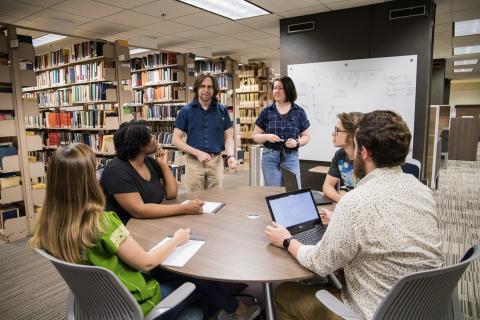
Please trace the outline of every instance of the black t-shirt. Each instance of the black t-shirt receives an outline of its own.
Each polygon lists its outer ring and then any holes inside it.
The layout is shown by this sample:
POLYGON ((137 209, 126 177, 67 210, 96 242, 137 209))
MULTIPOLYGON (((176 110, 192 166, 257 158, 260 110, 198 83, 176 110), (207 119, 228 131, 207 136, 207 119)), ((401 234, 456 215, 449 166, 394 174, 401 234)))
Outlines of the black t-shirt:
POLYGON ((120 206, 113 195, 117 194, 138 192, 144 203, 161 203, 165 198, 165 192, 164 187, 161 181, 163 177, 160 166, 150 157, 145 157, 145 162, 150 172, 151 177, 150 181, 145 180, 132 166, 129 162, 116 157, 108 163, 103 172, 100 182, 106 197, 106 211, 115 211, 125 225, 131 217, 130 213, 120 206))
POLYGON ((345 185, 348 189, 352 189, 356 186, 357 180, 353 173, 353 163, 348 156, 344 149, 340 149, 336 151, 336 152, 332 160, 330 168, 328 172, 328 175, 342 180, 344 187, 345 185))

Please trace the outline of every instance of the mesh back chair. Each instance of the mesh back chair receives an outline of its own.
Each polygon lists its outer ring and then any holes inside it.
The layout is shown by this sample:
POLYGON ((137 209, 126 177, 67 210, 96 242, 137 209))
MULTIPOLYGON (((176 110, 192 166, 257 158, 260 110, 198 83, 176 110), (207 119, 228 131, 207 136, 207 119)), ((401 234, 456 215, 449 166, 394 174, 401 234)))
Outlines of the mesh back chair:
MULTIPOLYGON (((480 256, 480 244, 469 249, 460 262, 452 266, 414 273, 401 278, 391 289, 374 313, 373 320, 441 320, 462 319, 456 287, 459 280, 470 263, 480 256)), ((361 319, 353 310, 344 304, 326 290, 321 290, 316 293, 316 298, 328 308, 343 318, 348 320, 361 319)))
POLYGON ((130 319, 134 320, 141 319, 163 319, 161 315, 165 315, 165 319, 168 319, 168 311, 189 296, 195 290, 195 285, 188 282, 184 284, 164 299, 144 318, 141 308, 133 296, 120 281, 114 273, 107 269, 101 267, 69 263, 56 258, 41 249, 35 249, 38 253, 49 260, 54 266, 63 278, 71 290, 69 296, 67 306, 67 319, 71 320, 118 319, 130 319))
POLYGON ((401 165, 401 168, 404 173, 408 173, 413 175, 418 179, 420 179, 421 171, 421 162, 415 159, 407 159, 405 163, 401 165))

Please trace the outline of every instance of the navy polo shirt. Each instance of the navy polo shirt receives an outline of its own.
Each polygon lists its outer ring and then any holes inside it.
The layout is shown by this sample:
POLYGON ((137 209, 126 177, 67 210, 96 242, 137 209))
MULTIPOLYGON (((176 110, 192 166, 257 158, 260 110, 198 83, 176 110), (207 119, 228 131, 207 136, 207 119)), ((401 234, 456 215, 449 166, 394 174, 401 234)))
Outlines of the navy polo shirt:
POLYGON ((195 148, 208 153, 219 153, 223 151, 225 143, 224 138, 224 131, 232 127, 232 122, 228 113, 228 109, 223 105, 216 102, 212 102, 208 109, 204 110, 198 101, 194 99, 191 103, 181 108, 177 115, 174 127, 186 133, 187 137, 186 143, 195 148))
MULTIPOLYGON (((300 133, 309 128, 310 124, 305 112, 301 107, 294 103, 287 114, 281 116, 278 111, 275 102, 273 104, 264 108, 258 117, 255 124, 267 134, 274 134, 286 141, 291 138, 296 139, 300 138, 300 133)), ((273 143, 267 141, 263 145, 268 148, 273 148, 273 143)))

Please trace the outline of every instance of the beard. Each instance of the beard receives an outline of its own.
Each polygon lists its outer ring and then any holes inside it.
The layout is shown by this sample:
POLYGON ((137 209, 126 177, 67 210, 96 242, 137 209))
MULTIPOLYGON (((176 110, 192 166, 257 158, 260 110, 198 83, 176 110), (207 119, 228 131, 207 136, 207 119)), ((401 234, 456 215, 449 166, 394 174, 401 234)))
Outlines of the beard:
POLYGON ((354 174, 357 179, 360 180, 364 177, 366 176, 366 165, 364 160, 362 159, 360 154, 357 154, 354 160, 354 174))

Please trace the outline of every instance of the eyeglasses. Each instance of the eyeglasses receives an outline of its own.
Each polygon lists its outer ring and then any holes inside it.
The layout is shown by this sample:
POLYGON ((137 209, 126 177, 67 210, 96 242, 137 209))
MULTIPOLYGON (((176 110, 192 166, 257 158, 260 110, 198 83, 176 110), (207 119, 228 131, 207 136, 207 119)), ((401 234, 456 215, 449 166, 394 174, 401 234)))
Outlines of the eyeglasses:
POLYGON ((339 128, 335 126, 334 129, 334 133, 333 131, 334 136, 336 136, 340 133, 346 133, 349 131, 339 129, 339 128))

